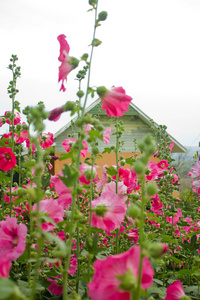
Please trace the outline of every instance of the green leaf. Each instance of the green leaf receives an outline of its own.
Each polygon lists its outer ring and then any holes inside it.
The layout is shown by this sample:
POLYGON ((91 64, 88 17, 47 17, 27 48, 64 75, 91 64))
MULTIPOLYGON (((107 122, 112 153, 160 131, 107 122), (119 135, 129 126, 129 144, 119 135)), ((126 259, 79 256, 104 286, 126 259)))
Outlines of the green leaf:
POLYGON ((15 291, 15 287, 16 287, 14 282, 7 278, 2 277, 1 279, 0 277, 0 294, 1 300, 7 299, 7 298, 12 296, 12 293, 13 295, 15 291))

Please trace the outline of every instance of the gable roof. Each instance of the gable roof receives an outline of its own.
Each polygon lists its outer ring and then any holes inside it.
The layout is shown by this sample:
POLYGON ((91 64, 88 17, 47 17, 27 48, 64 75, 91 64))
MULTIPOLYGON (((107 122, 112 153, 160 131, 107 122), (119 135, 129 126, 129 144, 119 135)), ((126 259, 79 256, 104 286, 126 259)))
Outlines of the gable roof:
MULTIPOLYGON (((129 110, 125 112, 124 113, 125 116, 128 115, 134 116, 133 115, 137 116, 146 124, 150 127, 152 127, 152 119, 141 110, 134 104, 131 102, 129 106, 129 110)), ((107 115, 106 111, 100 110, 99 110, 98 106, 102 103, 100 99, 99 98, 95 101, 85 109, 85 114, 90 113, 90 114, 107 115)), ((177 152, 177 153, 181 152, 185 152, 188 150, 174 138, 168 133, 167 133, 170 140, 174 142, 174 147, 173 152, 177 152)), ((55 139, 67 129, 68 129, 71 124, 71 121, 74 121, 78 118, 76 117, 71 120, 59 130, 54 134, 54 139, 55 139)), ((155 122, 154 123, 154 124, 157 129, 159 125, 155 122)))

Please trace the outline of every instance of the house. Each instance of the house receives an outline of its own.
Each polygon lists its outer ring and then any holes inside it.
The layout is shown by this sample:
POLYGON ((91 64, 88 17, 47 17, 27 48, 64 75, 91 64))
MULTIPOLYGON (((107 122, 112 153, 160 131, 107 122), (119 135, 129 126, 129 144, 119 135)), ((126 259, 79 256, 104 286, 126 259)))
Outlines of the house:
MULTIPOLYGON (((152 133, 152 122, 150 118, 134 104, 130 102, 129 111, 125 112, 123 116, 119 119, 123 121, 124 133, 123 131, 122 139, 124 142, 121 152, 126 159, 131 156, 135 150, 134 147, 134 138, 138 141, 142 140, 148 133, 152 133)), ((101 100, 97 99, 85 110, 85 114, 96 115, 99 119, 102 125, 106 128, 111 126, 111 134, 114 133, 115 131, 115 122, 114 118, 108 117, 106 111, 102 111, 101 106, 101 100)), ((116 144, 116 135, 111 135, 110 142, 108 146, 102 141, 99 141, 98 147, 101 153, 101 158, 97 158, 96 162, 99 167, 99 176, 101 176, 103 165, 108 164, 106 165, 110 166, 116 163, 115 153, 102 153, 105 147, 111 146, 116 144)), ((71 120, 69 123, 62 127, 59 131, 54 134, 55 146, 55 153, 54 155, 59 157, 61 154, 66 152, 62 145, 62 143, 68 136, 72 131, 71 126, 71 120)), ((174 146, 172 152, 175 153, 185 152, 187 150, 181 144, 170 135, 168 133, 168 139, 174 142, 174 146)), ((66 160, 55 160, 54 163, 54 174, 57 174, 62 168, 64 164, 70 162, 66 160)), ((87 157, 90 157, 90 149, 89 147, 87 157)), ((157 128, 158 124, 154 123, 157 128)))

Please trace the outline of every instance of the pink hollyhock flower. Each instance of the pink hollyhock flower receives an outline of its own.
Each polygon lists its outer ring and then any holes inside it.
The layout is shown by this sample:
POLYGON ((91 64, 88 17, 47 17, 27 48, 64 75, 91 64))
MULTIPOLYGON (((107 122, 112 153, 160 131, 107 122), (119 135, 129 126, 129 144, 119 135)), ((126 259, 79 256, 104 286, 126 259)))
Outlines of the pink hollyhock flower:
MULTIPOLYGON (((129 300, 130 298, 131 289, 137 285, 137 280, 139 271, 140 255, 140 246, 134 246, 127 251, 117 255, 109 256, 104 260, 97 259, 93 265, 95 272, 94 270, 93 280, 88 285, 89 291, 89 295, 92 300, 113 300, 120 299, 129 300)), ((142 274, 141 285, 142 289, 146 289, 150 287, 153 283, 153 278, 154 272, 150 263, 148 257, 144 257, 142 265, 142 274)))
POLYGON ((55 121, 59 120, 61 115, 64 111, 64 107, 62 106, 57 108, 56 108, 50 111, 49 115, 48 120, 52 121, 56 122, 55 121))
POLYGON ((76 254, 72 254, 70 260, 70 264, 68 272, 70 275, 76 274, 75 273, 77 269, 77 259, 75 255, 76 254))
POLYGON ((56 193, 58 194, 58 198, 57 200, 59 205, 60 205, 66 209, 68 210, 69 208, 69 206, 72 202, 72 198, 71 189, 65 185, 59 177, 59 176, 63 177, 63 172, 61 171, 60 170, 59 174, 52 176, 50 181, 51 185, 54 185, 56 193))
MULTIPOLYGON (((127 193, 130 194, 134 189, 138 190, 139 188, 138 183, 138 179, 137 175, 133 170, 125 169, 121 167, 118 170, 118 180, 123 182, 127 187, 128 188, 127 193)), ((116 175, 114 175, 113 178, 114 179, 116 180, 116 175)))
POLYGON ((133 242, 134 244, 138 244, 137 243, 139 239, 138 230, 137 228, 133 228, 129 230, 127 234, 128 239, 132 240, 130 241, 133 242))
POLYGON ((12 151, 11 148, 3 147, 4 148, 0 148, 0 169, 4 171, 9 171, 9 170, 14 168, 17 162, 15 155, 12 151))
MULTIPOLYGON (((127 188, 124 184, 123 182, 118 182, 118 195, 125 201, 126 201, 128 197, 125 195, 123 195, 127 193, 127 188)), ((111 181, 110 183, 105 184, 105 185, 102 190, 102 193, 112 191, 110 192, 116 193, 116 183, 115 181, 111 181)))
POLYGON ((9 277, 9 273, 11 268, 11 262, 7 257, 6 255, 0 255, 0 278, 3 277, 7 278, 9 277))
MULTIPOLYGON (((32 156, 36 150, 36 146, 35 143, 31 143, 32 152, 32 156)), ((26 140, 26 146, 29 150, 30 148, 30 140, 28 137, 26 140)))
POLYGON ((104 87, 98 87, 97 90, 98 95, 99 95, 102 102, 102 110, 106 110, 108 116, 119 117, 124 115, 124 111, 128 111, 129 109, 129 105, 132 99, 131 97, 125 94, 125 90, 121 87, 112 87, 110 91, 108 90, 104 87))
POLYGON ((62 295, 63 293, 63 285, 59 285, 58 282, 59 279, 61 278, 60 275, 55 276, 57 277, 53 277, 56 279, 47 278, 47 281, 51 282, 51 284, 48 288, 53 294, 58 295, 62 295))
POLYGON ((65 91, 66 89, 64 85, 64 80, 68 81, 67 80, 67 76, 71 71, 73 69, 77 67, 79 62, 77 59, 68 55, 70 49, 69 45, 66 40, 66 36, 63 34, 62 34, 57 37, 57 38, 60 44, 60 54, 58 58, 58 59, 61 63, 60 67, 59 68, 59 77, 58 82, 62 81, 60 92, 61 90, 65 91))
MULTIPOLYGON (((41 200, 39 204, 39 211, 44 213, 56 223, 63 221, 63 218, 65 214, 62 206, 58 204, 58 202, 52 198, 51 198, 47 200, 41 200)), ((50 221, 49 223, 45 222, 43 223, 42 224, 42 229, 47 231, 54 230, 55 228, 55 227, 50 221)), ((37 204, 34 204, 32 207, 32 211, 37 210, 37 204)))
POLYGON ((163 207, 163 203, 160 199, 157 193, 156 195, 151 198, 153 199, 152 204, 151 211, 156 212, 154 213, 158 213, 160 209, 164 208, 163 207))
POLYGON ((149 180, 150 181, 158 177, 158 168, 156 163, 152 161, 149 162, 147 168, 148 166, 148 175, 145 176, 146 180, 149 180))
POLYGON ((108 127, 103 134, 103 140, 107 145, 110 141, 110 139, 111 129, 112 128, 108 127))
POLYGON ((85 124, 84 127, 86 136, 87 134, 88 136, 88 132, 91 131, 91 130, 94 126, 90 124, 85 124))
MULTIPOLYGON (((67 151, 65 152, 70 152, 70 150, 72 146, 76 141, 77 140, 72 138, 68 138, 64 140, 62 144, 64 148, 67 151)), ((86 157, 87 151, 88 151, 88 147, 86 142, 87 141, 83 140, 83 146, 84 146, 80 153, 82 157, 86 157)))
POLYGON ((41 137, 40 135, 38 138, 40 142, 40 145, 42 145, 42 148, 45 149, 49 148, 53 145, 54 141, 53 134, 49 132, 47 133, 43 133, 41 137))
POLYGON ((1 227, 0 232, 0 255, 5 255, 10 261, 15 260, 22 255, 25 250, 26 244, 26 239, 27 229, 26 225, 22 224, 17 225, 17 219, 15 218, 9 218, 5 221, 1 221, 0 224, 1 227))
POLYGON ((116 193, 108 191, 101 194, 101 196, 92 201, 92 211, 93 209, 92 217, 91 226, 94 227, 100 228, 104 230, 111 231, 116 229, 120 227, 122 221, 124 220, 127 208, 127 206, 123 199, 116 194, 116 193))
POLYGON ((171 153, 174 146, 174 142, 172 141, 170 145, 166 147, 170 149, 170 153, 171 153))
POLYGON ((79 181, 84 184, 89 185, 92 178, 93 183, 94 181, 95 183, 98 179, 97 169, 95 165, 92 166, 85 163, 82 163, 80 166, 79 171, 81 175, 79 178, 79 181))
POLYGON ((179 222, 179 218, 182 217, 182 213, 180 209, 181 208, 177 208, 177 212, 178 211, 175 216, 171 217, 173 216, 168 217, 167 215, 166 220, 166 222, 170 222, 168 223, 172 224, 172 217, 173 219, 173 224, 175 224, 179 222))
MULTIPOLYGON (((10 203, 10 188, 8 187, 4 196, 4 201, 7 201, 5 202, 10 203)), ((11 191, 12 193, 19 188, 17 187, 12 187, 11 191)), ((12 202, 14 202, 14 200, 18 198, 18 196, 14 197, 16 196, 12 196, 12 202)))
MULTIPOLYGON (((14 115, 14 125, 20 124, 21 118, 19 113, 17 111, 14 115)), ((10 117, 8 117, 10 118, 6 117, 7 113, 10 113, 11 115, 11 111, 6 111, 4 115, 5 115, 6 123, 12 125, 12 120, 11 122, 10 117)))
POLYGON ((157 163, 158 171, 158 175, 159 177, 163 176, 163 171, 167 170, 169 165, 167 160, 161 160, 161 161, 157 163))
POLYGON ((165 298, 165 300, 189 300, 190 298, 186 296, 181 282, 178 280, 176 281, 172 284, 169 286, 168 287, 166 291, 167 295, 165 298))

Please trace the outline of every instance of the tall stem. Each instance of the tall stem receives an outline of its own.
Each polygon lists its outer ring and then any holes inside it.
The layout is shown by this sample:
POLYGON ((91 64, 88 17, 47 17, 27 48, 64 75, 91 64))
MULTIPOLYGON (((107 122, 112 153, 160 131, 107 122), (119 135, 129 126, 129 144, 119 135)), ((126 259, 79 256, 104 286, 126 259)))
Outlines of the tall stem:
MULTIPOLYGON (((118 128, 119 126, 118 122, 118 118, 116 118, 116 125, 115 123, 116 129, 116 148, 115 152, 116 156, 116 169, 117 173, 116 178, 116 194, 118 194, 118 187, 119 171, 118 159, 119 145, 119 132, 118 128)), ((115 253, 118 254, 119 252, 119 230, 117 227, 116 234, 116 246, 115 253)))

